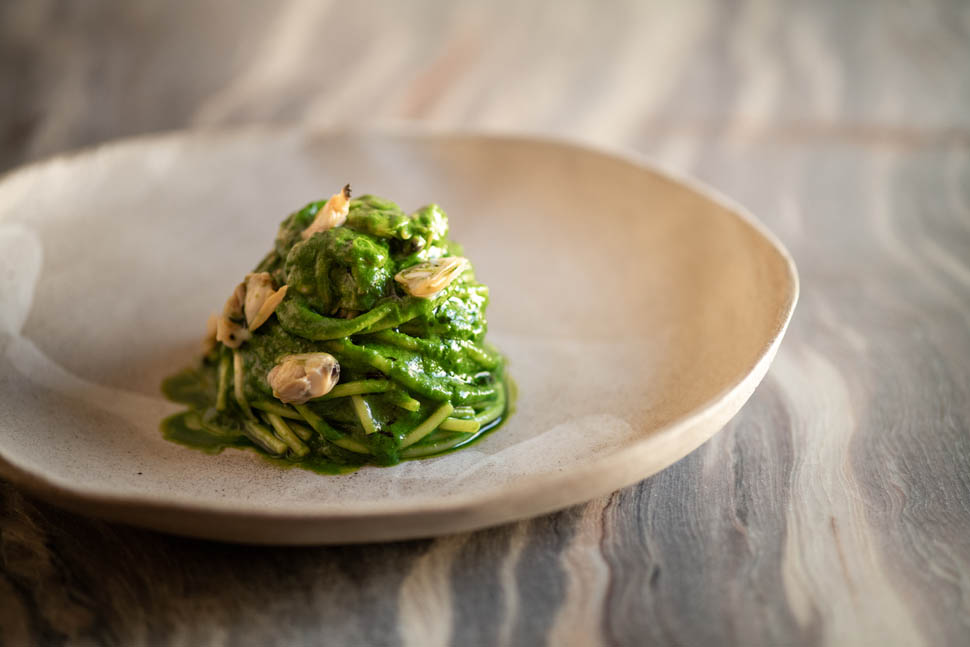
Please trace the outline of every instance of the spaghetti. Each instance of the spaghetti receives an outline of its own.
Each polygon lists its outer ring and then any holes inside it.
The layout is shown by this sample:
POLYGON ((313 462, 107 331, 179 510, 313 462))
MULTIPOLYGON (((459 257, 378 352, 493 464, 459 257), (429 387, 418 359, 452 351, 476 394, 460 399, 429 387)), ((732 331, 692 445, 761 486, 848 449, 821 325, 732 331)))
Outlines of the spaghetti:
POLYGON ((163 421, 163 432, 169 439, 214 453, 228 446, 252 448, 271 457, 324 472, 339 472, 364 464, 388 465, 463 447, 501 424, 509 414, 510 395, 504 357, 485 341, 488 290, 476 277, 460 246, 448 238, 448 218, 436 204, 407 214, 393 202, 369 195, 351 200, 349 185, 328 200, 311 203, 283 220, 271 251, 234 291, 211 327, 208 349, 199 362, 164 381, 163 390, 168 397, 190 408, 163 421))

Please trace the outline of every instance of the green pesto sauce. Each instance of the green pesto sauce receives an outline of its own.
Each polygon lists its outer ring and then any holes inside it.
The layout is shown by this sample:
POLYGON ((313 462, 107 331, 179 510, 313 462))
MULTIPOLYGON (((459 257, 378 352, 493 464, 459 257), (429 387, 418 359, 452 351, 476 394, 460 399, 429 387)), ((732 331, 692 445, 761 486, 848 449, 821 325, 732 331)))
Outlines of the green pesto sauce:
POLYGON ((269 462, 280 467, 296 467, 328 475, 351 473, 366 462, 340 464, 321 455, 314 454, 297 462, 269 456, 245 437, 228 438, 213 434, 199 427, 193 417, 198 415, 192 410, 166 417, 162 422, 162 434, 168 440, 210 454, 217 454, 227 448, 233 448, 253 451, 269 462))
MULTIPOLYGON (((309 456, 297 461, 269 456, 239 431, 234 433, 205 426, 202 421, 209 400, 203 399, 208 388, 201 371, 197 369, 186 369, 166 379, 163 383, 163 393, 171 400, 183 403, 193 402, 201 405, 202 412, 197 407, 168 417, 161 422, 162 435, 169 441, 210 454, 217 454, 228 448, 253 451, 269 462, 279 467, 289 468, 296 467, 325 475, 345 474, 371 462, 367 457, 346 453, 338 458, 326 453, 326 444, 316 441, 309 456)), ((506 378, 507 404, 505 410, 501 416, 458 444, 440 451, 432 451, 423 456, 417 456, 412 460, 421 460, 453 452, 472 445, 499 428, 514 411, 514 404, 517 397, 517 388, 513 380, 506 378)))
POLYGON ((448 217, 434 204, 407 215, 394 203, 371 195, 352 200, 346 224, 303 239, 301 235, 326 202, 314 202, 284 219, 272 249, 255 269, 270 273, 276 285, 289 285, 288 293, 271 317, 235 352, 220 344, 193 366, 167 379, 162 386, 165 396, 190 408, 163 421, 162 430, 166 439, 213 454, 229 447, 253 450, 279 466, 296 466, 325 474, 345 473, 365 464, 392 465, 402 460, 429 457, 468 446, 499 427, 513 411, 515 385, 505 374, 505 359, 485 341, 488 288, 476 281, 471 266, 445 289, 430 299, 408 296, 392 277, 400 270, 433 258, 461 254, 460 246, 448 239, 448 217), (265 376, 285 355, 327 351, 340 362, 340 381, 332 393, 296 408, 276 400, 265 376), (233 367, 238 362, 243 367, 239 385, 233 367))

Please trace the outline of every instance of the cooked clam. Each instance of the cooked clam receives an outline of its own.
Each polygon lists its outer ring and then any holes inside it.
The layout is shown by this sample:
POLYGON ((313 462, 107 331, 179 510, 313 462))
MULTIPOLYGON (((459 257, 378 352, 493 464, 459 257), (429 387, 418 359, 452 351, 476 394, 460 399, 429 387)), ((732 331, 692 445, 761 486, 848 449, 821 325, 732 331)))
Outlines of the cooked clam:
POLYGON ((343 225, 349 212, 349 202, 351 195, 351 189, 349 183, 339 192, 330 197, 327 202, 318 212, 314 220, 301 234, 302 238, 306 239, 316 233, 328 230, 343 225))
POLYGON ((408 294, 418 297, 431 298, 452 283, 469 265, 469 261, 462 257, 453 256, 426 261, 402 270, 395 275, 395 280, 402 285, 408 294))
POLYGON ((283 286, 276 290, 271 275, 266 272, 247 274, 245 283, 244 311, 249 330, 254 331, 264 323, 275 310, 286 294, 287 286, 283 286))
POLYGON ((231 319, 240 320, 244 318, 244 304, 246 293, 246 286, 244 282, 238 284, 230 296, 225 303, 223 311, 223 317, 231 319))
POLYGON ((340 366, 336 359, 328 353, 319 352, 291 355, 284 357, 278 363, 267 375, 267 380, 273 391, 273 395, 284 403, 295 404, 303 404, 312 399, 320 397, 330 392, 339 380, 340 366))
POLYGON ((237 349, 247 340, 251 337, 249 330, 243 325, 226 316, 223 316, 218 319, 216 327, 216 340, 233 349, 237 349))

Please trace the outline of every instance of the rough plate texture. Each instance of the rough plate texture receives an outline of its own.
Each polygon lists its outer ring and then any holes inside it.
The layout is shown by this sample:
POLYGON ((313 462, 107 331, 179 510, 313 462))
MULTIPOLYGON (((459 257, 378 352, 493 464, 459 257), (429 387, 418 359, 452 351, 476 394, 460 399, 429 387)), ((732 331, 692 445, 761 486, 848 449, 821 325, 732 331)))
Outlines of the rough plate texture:
POLYGON ((0 403, 4 412, 0 450, 5 473, 46 498, 87 513, 194 536, 263 543, 343 542, 422 536, 474 528, 537 514, 604 494, 656 472, 700 445, 735 413, 764 374, 794 307, 798 284, 788 255, 759 226, 727 204, 630 161, 560 143, 470 136, 319 134, 297 130, 254 130, 222 134, 182 135, 134 141, 26 169, 0 184, 0 275, 6 276, 0 403), (176 408, 159 398, 159 380, 192 358, 205 317, 269 245, 281 216, 347 181, 413 209, 433 198, 452 216, 453 232, 492 289, 491 339, 508 354, 520 392, 517 412, 504 428, 473 448, 438 458, 331 478, 270 466, 251 453, 230 450, 214 457, 167 443, 158 434, 158 420, 176 408))

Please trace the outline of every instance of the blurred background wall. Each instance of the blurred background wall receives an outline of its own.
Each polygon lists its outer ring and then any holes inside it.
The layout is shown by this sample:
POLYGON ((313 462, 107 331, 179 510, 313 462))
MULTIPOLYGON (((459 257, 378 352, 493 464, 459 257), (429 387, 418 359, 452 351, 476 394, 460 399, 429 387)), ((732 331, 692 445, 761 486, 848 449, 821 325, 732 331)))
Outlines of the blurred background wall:
POLYGON ((61 151, 138 133, 263 121, 304 121, 324 127, 372 125, 406 120, 439 126, 550 132, 648 150, 673 166, 690 166, 699 139, 729 142, 760 135, 805 141, 835 137, 899 144, 955 139, 967 144, 970 125, 970 13, 966 2, 839 1, 782 3, 768 0, 606 1, 381 2, 180 0, 7 0, 0 4, 0 169, 61 151))

